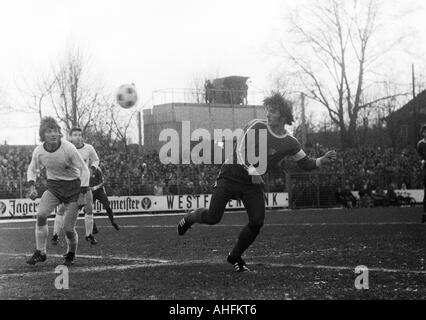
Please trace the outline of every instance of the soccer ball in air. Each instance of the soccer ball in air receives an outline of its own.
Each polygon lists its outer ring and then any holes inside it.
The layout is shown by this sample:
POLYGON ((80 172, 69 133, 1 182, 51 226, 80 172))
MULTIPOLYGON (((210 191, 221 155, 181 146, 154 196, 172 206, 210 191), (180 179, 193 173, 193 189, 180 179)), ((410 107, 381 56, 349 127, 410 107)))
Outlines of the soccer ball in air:
POLYGON ((137 100, 137 94, 136 89, 134 84, 125 84, 120 86, 117 92, 116 99, 117 99, 117 103, 123 108, 127 109, 132 107, 136 104, 137 100))

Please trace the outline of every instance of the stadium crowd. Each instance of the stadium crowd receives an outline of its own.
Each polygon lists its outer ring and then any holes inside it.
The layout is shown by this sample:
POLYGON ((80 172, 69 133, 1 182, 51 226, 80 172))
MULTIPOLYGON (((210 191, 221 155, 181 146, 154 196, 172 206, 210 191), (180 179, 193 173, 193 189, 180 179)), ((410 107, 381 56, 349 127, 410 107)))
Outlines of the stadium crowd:
MULTIPOLYGON (((213 184, 221 167, 217 165, 163 165, 158 158, 158 153, 142 154, 137 151, 131 151, 125 152, 108 148, 97 147, 106 181, 106 190, 109 195, 134 195, 197 194, 210 193, 213 184)), ((360 148, 347 150, 338 152, 338 159, 332 167, 319 170, 321 177, 320 181, 321 185, 335 186, 335 189, 326 192, 339 199, 338 193, 347 190, 355 190, 370 194, 372 190, 376 191, 392 189, 423 189, 422 176, 417 153, 415 149, 408 149, 396 152, 392 149, 370 148, 360 148)), ((0 198, 17 198, 26 196, 26 171, 31 158, 32 147, 0 146, 0 198)), ((267 179, 269 191, 284 191, 289 187, 283 174, 273 174, 267 179)), ((314 157, 321 156, 326 150, 323 146, 316 145, 307 149, 307 153, 314 157)), ((292 163, 286 161, 283 168, 288 172, 298 174, 298 168, 292 163)), ((291 189, 295 190, 302 188, 303 178, 292 179, 291 189)), ((41 190, 45 184, 45 179, 42 174, 38 185, 41 190)))

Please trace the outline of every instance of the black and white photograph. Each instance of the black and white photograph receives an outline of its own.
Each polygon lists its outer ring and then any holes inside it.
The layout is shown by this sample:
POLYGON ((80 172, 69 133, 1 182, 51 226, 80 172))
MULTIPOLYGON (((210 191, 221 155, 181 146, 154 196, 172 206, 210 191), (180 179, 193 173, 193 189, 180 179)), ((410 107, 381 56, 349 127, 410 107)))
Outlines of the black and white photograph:
POLYGON ((426 4, 421 0, 252 0, 119 0, 6 0, 0 2, 0 266, 0 300, 135 300, 147 307, 156 305, 156 314, 173 319, 260 317, 266 315, 268 302, 282 304, 283 311, 289 300, 426 300, 426 4))

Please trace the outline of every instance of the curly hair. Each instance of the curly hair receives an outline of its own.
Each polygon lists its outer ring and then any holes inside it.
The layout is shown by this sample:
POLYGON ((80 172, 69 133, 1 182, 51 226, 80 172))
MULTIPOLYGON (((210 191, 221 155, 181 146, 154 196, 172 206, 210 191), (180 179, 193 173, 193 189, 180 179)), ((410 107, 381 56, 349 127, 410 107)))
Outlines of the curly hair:
POLYGON ((47 129, 57 129, 60 135, 62 136, 61 131, 61 129, 56 120, 52 117, 50 117, 49 116, 41 119, 39 131, 39 137, 41 142, 44 142, 45 140, 45 133, 47 129))
POLYGON ((283 116, 286 120, 285 124, 291 125, 294 121, 294 119, 292 113, 292 103, 288 100, 287 100, 279 93, 272 93, 272 95, 264 99, 263 101, 263 105, 273 107, 278 109, 281 115, 282 118, 283 116))

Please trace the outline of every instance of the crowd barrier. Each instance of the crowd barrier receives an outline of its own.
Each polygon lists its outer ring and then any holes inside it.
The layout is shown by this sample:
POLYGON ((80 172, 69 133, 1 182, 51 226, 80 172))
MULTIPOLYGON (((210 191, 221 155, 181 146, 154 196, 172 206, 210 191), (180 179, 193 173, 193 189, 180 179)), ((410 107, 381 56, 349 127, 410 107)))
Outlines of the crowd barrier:
MULTIPOLYGON (((136 214, 168 212, 181 212, 209 206, 211 194, 199 194, 195 195, 175 195, 153 196, 123 196, 119 197, 115 196, 109 197, 110 205, 115 214, 136 214)), ((36 214, 40 199, 33 200, 29 199, 2 199, 0 202, 0 218, 31 217, 36 214)), ((265 194, 265 199, 266 207, 271 209, 276 208, 289 208, 289 193, 271 192, 265 194)), ((417 203, 422 203, 424 190, 394 190, 398 194, 414 198, 417 203)), ((232 200, 227 204, 227 209, 243 209, 244 207, 241 200, 232 200)), ((100 202, 96 201, 94 204, 94 214, 106 214, 105 210, 100 202)), ((353 194, 358 198, 358 192, 353 190, 353 194)))
MULTIPOLYGON (((199 194, 195 195, 176 195, 154 196, 127 196, 117 197, 115 196, 109 197, 110 205, 115 214, 127 214, 173 212, 180 212, 209 206, 211 194, 199 194)), ((29 217, 34 216, 37 211, 40 199, 33 200, 29 199, 2 199, 0 202, 0 218, 29 217)), ((267 208, 288 208, 288 193, 265 193, 265 200, 267 208)), ((227 209, 239 209, 244 207, 241 200, 232 200, 227 204, 227 209)), ((97 200, 94 204, 94 214, 105 214, 106 212, 101 204, 97 200)))

